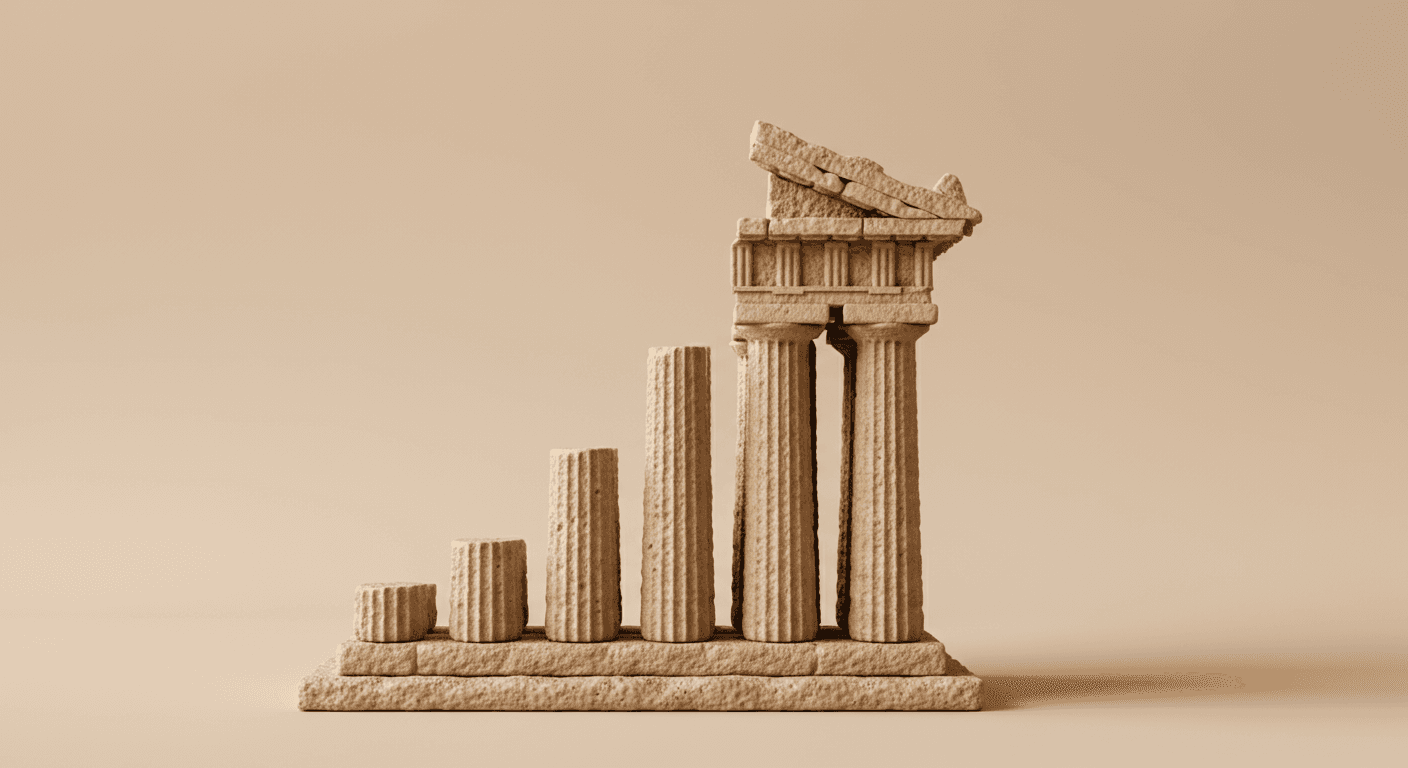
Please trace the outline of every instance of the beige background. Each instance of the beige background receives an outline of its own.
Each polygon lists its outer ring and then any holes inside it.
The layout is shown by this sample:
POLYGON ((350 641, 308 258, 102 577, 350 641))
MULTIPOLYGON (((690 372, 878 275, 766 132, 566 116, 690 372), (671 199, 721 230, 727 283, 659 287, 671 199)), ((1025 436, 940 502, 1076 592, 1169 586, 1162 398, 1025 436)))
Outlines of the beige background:
MULTIPOLYGON (((605 763, 620 755, 677 763, 978 759, 1111 764, 1392 762, 1407 752, 1408 625, 1403 548, 1408 538, 1408 264, 1401 235, 1408 207, 1407 15, 1404 4, 937 4, 479 5, 467 3, 10 3, 0 5, 0 571, 5 592, 3 738, 18 764, 381 764, 392 758, 605 763), (991 684, 990 712, 974 715, 297 714, 296 682, 348 634, 351 587, 367 580, 447 580, 449 538, 518 535, 529 541, 532 622, 542 621, 547 450, 588 444, 620 447, 625 617, 637 617, 644 364, 648 345, 712 345, 718 613, 726 621, 734 405, 727 259, 735 219, 762 214, 766 175, 745 158, 752 121, 764 119, 921 186, 953 171, 986 221, 936 265, 941 322, 919 343, 927 627, 991 684)), ((840 357, 821 348, 823 583, 833 578, 840 357)))

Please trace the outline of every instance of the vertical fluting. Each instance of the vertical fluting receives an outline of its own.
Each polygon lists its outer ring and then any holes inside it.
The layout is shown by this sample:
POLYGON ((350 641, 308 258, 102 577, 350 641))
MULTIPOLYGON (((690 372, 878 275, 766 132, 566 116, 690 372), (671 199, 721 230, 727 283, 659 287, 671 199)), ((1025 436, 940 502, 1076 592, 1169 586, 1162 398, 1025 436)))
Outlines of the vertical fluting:
POLYGON ((824 275, 824 285, 831 286, 843 286, 848 285, 848 275, 849 247, 847 242, 841 241, 826 241, 823 247, 824 275))
POLYGON ((526 576, 527 572, 527 543, 521 539, 492 539, 456 539, 451 542, 451 564, 449 634, 455 640, 466 642, 500 642, 520 639, 527 620, 526 576))
POLYGON ((596 642, 616 639, 619 632, 621 618, 617 449, 610 448, 554 449, 550 453, 549 508, 550 543, 547 561, 547 590, 545 632, 549 640, 565 642, 596 642))
POLYGON ((354 639, 367 642, 404 642, 422 639, 433 626, 434 620, 436 585, 427 583, 395 582, 362 584, 356 590, 354 598, 354 639))
POLYGON ((895 274, 895 267, 896 245, 893 241, 878 240, 872 241, 871 276, 871 286, 892 286, 896 285, 895 274))
POLYGON ((841 411, 841 451, 840 455, 838 521, 836 592, 836 616, 838 627, 847 631, 850 606, 852 488, 852 469, 854 449, 854 414, 856 385, 856 342, 845 333, 845 326, 834 325, 828 329, 827 341, 843 358, 843 370, 841 411))
POLYGON ((744 572, 743 564, 747 478, 746 446, 748 430, 747 407, 748 398, 747 377, 747 341, 733 341, 730 346, 737 355, 737 400, 734 514, 733 524, 730 623, 737 630, 742 631, 743 582, 744 572))
POLYGON ((916 364, 915 341, 928 329, 926 325, 886 324, 845 326, 857 345, 853 432, 851 537, 848 627, 850 638, 873 642, 905 642, 918 640, 923 630, 923 608, 918 471, 916 364))
POLYGON ((746 489, 744 527, 742 632, 748 640, 775 642, 809 641, 815 638, 819 622, 816 591, 818 578, 815 550, 810 361, 810 341, 823 329, 820 325, 767 324, 736 326, 736 334, 748 342, 747 359, 746 489))
POLYGON ((660 642, 695 642, 710 639, 714 626, 712 494, 710 444, 710 351, 708 347, 654 347, 649 350, 647 362, 647 415, 640 628, 643 639, 660 642))

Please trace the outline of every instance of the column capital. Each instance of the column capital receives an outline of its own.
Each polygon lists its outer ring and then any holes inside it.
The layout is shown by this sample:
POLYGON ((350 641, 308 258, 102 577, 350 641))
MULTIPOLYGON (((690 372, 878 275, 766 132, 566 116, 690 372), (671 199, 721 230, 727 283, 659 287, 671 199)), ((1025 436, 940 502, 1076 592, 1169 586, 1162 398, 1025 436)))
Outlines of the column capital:
POLYGON ((872 324, 848 324, 844 326, 846 334, 859 341, 890 341, 913 342, 928 331, 930 326, 902 323, 876 323, 872 324))
POLYGON ((741 341, 783 341, 800 342, 809 341, 818 337, 823 329, 824 325, 808 325, 792 323, 765 323, 763 324, 735 325, 733 331, 733 339, 741 341))

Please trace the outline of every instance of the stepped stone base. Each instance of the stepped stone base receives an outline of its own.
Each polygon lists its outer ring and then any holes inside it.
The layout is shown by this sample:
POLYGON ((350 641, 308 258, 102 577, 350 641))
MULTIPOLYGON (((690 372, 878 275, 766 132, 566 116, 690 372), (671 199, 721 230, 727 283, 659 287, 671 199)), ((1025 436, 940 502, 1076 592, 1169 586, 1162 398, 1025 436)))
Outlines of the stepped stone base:
POLYGON ((493 644, 453 642, 439 629, 422 641, 398 644, 344 643, 338 654, 304 680, 300 691, 300 709, 335 711, 395 710, 604 711, 675 711, 979 710, 981 681, 946 653, 941 643, 929 636, 914 644, 872 644, 844 639, 835 627, 823 627, 817 641, 783 644, 746 642, 733 628, 719 627, 714 640, 698 643, 653 643, 642 640, 636 627, 624 627, 619 641, 586 645, 548 642, 538 627, 529 627, 521 641, 493 644))

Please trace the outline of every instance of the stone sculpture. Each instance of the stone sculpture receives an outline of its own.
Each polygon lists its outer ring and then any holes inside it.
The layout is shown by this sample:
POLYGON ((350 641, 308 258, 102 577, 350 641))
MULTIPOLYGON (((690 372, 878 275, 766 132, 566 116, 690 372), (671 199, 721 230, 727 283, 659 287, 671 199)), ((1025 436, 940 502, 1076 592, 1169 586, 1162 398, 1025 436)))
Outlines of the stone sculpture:
POLYGON ((709 348, 653 347, 647 357, 647 421, 640 627, 621 626, 617 452, 610 448, 555 450, 550 454, 548 571, 545 626, 527 628, 526 547, 522 539, 462 539, 453 541, 449 629, 434 627, 434 584, 372 584, 359 587, 354 637, 302 684, 299 707, 314 710, 675 710, 978 709, 981 683, 924 630, 920 529, 916 342, 938 318, 932 299, 934 260, 982 222, 956 177, 947 174, 930 190, 895 181, 870 159, 843 156, 760 121, 751 136, 749 158, 769 173, 766 218, 741 218, 732 250, 733 349, 738 359, 738 434, 734 507, 731 627, 714 627, 709 348), (820 627, 816 484, 816 344, 821 335, 844 359, 836 627, 820 627))

